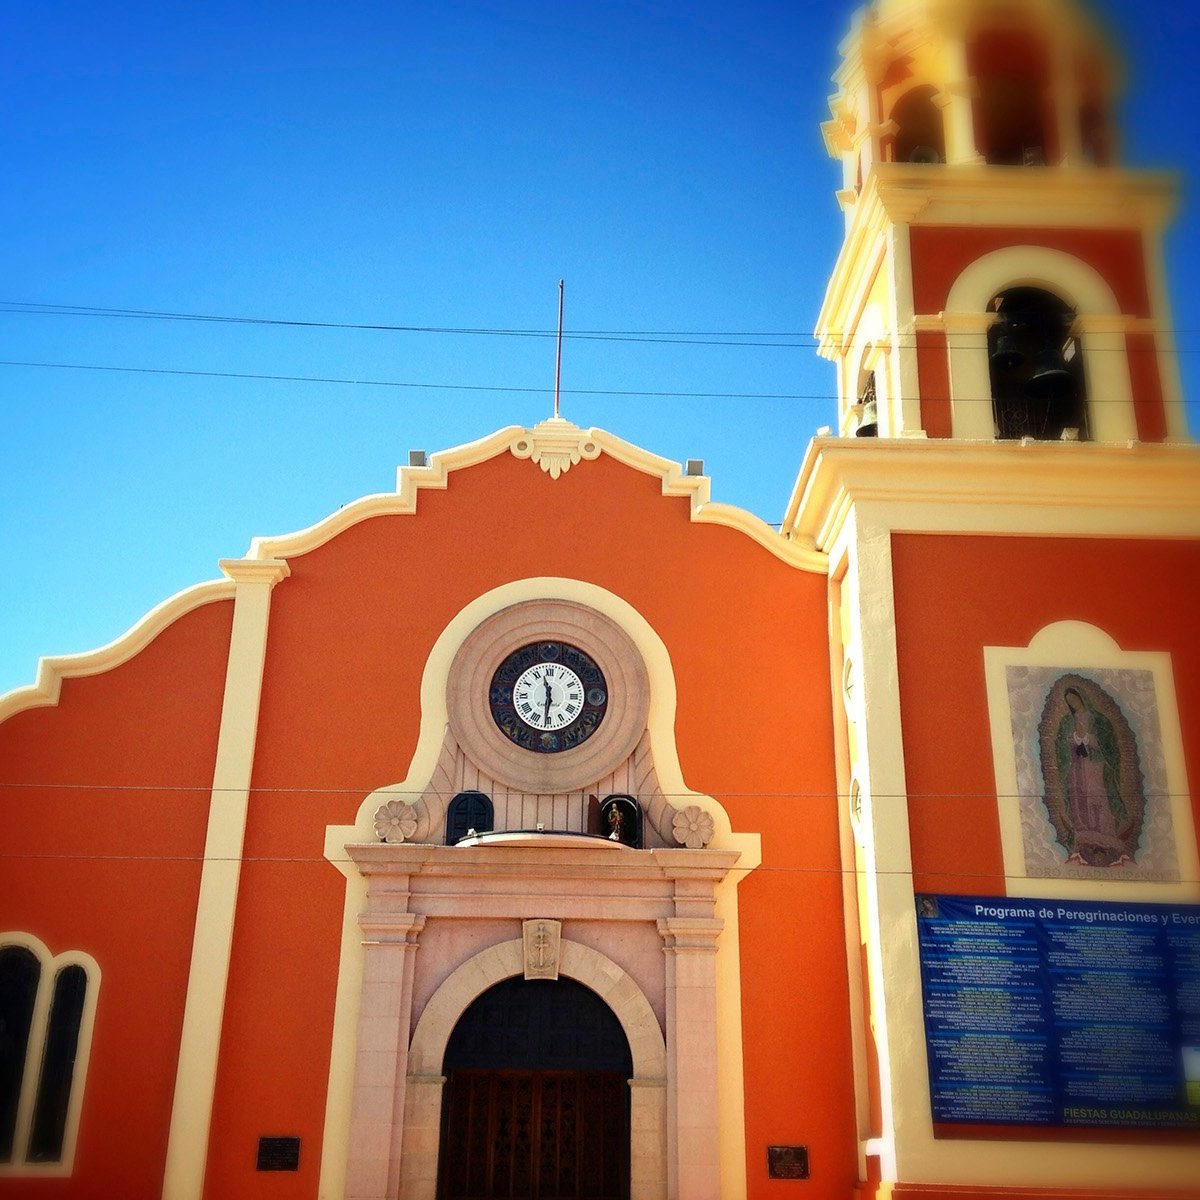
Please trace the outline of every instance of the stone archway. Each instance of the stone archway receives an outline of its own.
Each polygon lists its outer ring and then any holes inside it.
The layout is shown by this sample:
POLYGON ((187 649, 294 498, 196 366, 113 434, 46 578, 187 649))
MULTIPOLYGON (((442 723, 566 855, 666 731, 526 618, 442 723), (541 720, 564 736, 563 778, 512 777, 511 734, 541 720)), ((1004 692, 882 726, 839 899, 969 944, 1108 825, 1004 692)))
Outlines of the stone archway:
MULTIPOLYGON (((441 1072, 447 1045, 456 1023, 472 1002, 495 984, 524 972, 523 941, 517 939, 496 944, 463 963, 447 977, 425 1006, 409 1047, 400 1174, 400 1200, 434 1200, 436 1188, 444 1077, 441 1072)), ((647 998, 632 977, 605 955, 579 943, 563 940, 560 950, 559 973, 589 987, 610 1007, 619 1020, 628 1041, 633 1062, 630 1103, 631 1130, 630 1177, 632 1200, 659 1200, 666 1195, 667 1160, 667 1055, 662 1032, 647 998)))

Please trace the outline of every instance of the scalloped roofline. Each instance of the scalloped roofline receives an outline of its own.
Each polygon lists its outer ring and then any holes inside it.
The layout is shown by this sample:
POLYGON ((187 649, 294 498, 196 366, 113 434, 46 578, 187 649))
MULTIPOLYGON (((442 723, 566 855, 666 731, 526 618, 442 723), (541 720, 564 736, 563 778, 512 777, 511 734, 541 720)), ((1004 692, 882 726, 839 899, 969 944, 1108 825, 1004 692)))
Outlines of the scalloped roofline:
POLYGON ((280 566, 277 560, 308 553, 361 520, 376 516, 416 514, 418 495, 424 489, 446 490, 450 472, 479 464, 506 452, 531 461, 556 480, 581 461, 597 459, 602 453, 660 480, 663 496, 689 498, 691 521, 725 526, 746 535, 788 565, 817 574, 827 574, 828 557, 814 548, 811 538, 786 537, 755 515, 734 505, 710 502, 710 478, 686 474, 680 464, 652 453, 603 430, 581 428, 562 418, 550 418, 529 429, 514 424, 478 440, 432 454, 427 466, 399 467, 396 492, 368 495, 350 503, 307 528, 283 535, 253 538, 245 559, 220 562, 228 578, 191 585, 157 604, 124 633, 100 648, 75 654, 41 657, 35 681, 0 696, 0 723, 28 708, 57 705, 63 680, 99 674, 127 662, 177 619, 204 604, 235 597, 235 577, 254 565, 271 559, 273 573, 280 566))
POLYGON ((20 686, 0 696, 0 723, 29 708, 58 705, 63 679, 92 676, 118 667, 130 660, 176 620, 203 605, 234 597, 236 583, 230 578, 190 585, 157 604, 114 640, 96 649, 67 655, 44 656, 39 660, 34 684, 20 686))
POLYGON ((381 515, 410 515, 416 512, 419 492, 426 489, 446 490, 451 471, 477 465, 507 452, 534 463, 556 480, 581 461, 595 459, 602 453, 660 480, 663 496, 688 497, 692 522, 722 525, 743 533, 787 564, 814 573, 827 574, 828 559, 803 539, 788 539, 757 516, 736 506, 710 502, 710 478, 686 474, 680 465, 597 428, 583 429, 562 418, 551 418, 532 427, 509 426, 478 440, 432 454, 427 465, 399 467, 396 492, 368 495, 350 503, 307 528, 283 535, 253 538, 247 559, 285 559, 312 551, 359 521, 381 515))

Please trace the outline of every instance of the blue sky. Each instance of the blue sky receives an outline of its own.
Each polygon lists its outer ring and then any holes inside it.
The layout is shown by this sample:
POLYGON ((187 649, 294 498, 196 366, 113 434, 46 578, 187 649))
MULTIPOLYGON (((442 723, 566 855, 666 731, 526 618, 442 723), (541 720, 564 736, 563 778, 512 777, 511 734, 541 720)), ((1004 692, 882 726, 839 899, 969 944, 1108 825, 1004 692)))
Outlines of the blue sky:
MULTIPOLYGON (((716 497, 778 521, 809 436, 834 416, 834 371, 812 350, 811 328, 841 236, 836 166, 825 157, 818 129, 851 6, 830 0, 715 4, 530 2, 94 4, 49 1, 8 11, 2 136, 8 186, 0 191, 0 300, 327 322, 552 330, 558 277, 567 279, 567 330, 773 333, 788 344, 569 339, 564 353, 564 416, 609 430, 671 458, 704 457, 716 497), (707 393, 703 396, 572 395, 572 390, 707 393), (790 397, 721 400, 713 392, 790 397)), ((0 365, 0 546, 0 692, 33 680, 38 655, 83 651, 113 639, 169 593, 217 574, 217 559, 243 554, 252 536, 300 529, 358 495, 393 488, 395 468, 411 446, 435 450, 549 415, 548 393, 341 385, 0 365)), ((0 312, 0 360, 538 390, 553 384, 553 338, 399 333, 17 313, 0 312)), ((1196 110, 1195 62, 1200 24, 1191 0, 1155 5, 1113 0, 1106 6, 1132 65, 1124 108, 1126 160, 1184 172, 1184 206, 1169 243, 1174 314, 1188 395, 1199 396, 1200 299, 1187 284, 1200 262, 1195 133, 1164 122, 1165 112, 1196 110)))

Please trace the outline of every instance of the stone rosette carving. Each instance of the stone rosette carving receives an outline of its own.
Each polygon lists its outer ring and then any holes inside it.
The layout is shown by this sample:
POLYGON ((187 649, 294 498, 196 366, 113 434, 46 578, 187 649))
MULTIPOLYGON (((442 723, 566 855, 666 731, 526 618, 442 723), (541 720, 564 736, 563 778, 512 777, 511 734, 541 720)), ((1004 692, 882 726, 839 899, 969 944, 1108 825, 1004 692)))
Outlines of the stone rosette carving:
POLYGON ((704 847, 714 836, 715 829, 713 817, 698 806, 692 805, 676 812, 672 822, 672 833, 676 842, 690 849, 698 849, 704 847))
POLYGON ((407 802, 393 799, 386 802, 377 809, 374 816, 374 830, 380 840, 389 844, 399 844, 412 837, 416 830, 418 822, 418 815, 414 806, 407 802))

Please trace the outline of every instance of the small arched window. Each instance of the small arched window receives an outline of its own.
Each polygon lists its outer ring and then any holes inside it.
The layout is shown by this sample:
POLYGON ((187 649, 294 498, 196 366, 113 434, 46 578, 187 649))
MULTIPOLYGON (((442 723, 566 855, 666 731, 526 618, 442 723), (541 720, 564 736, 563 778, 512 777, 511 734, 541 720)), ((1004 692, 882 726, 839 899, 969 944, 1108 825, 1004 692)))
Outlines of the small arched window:
POLYGON ((457 794, 448 806, 446 826, 446 845, 453 845, 474 833, 490 832, 494 827, 494 811, 492 801, 483 793, 476 791, 469 791, 457 794))
POLYGON ((1001 439, 1033 438, 1045 440, 1072 437, 1086 440, 1089 435, 1082 355, 1072 329, 1076 314, 1064 301, 1045 290, 1029 287, 1013 287, 995 296, 990 309, 998 315, 988 334, 989 369, 996 436, 1001 439))
POLYGON ((11 944, 0 947, 0 1164, 58 1164, 70 1155, 72 1099, 78 1085, 76 1066, 84 1046, 89 980, 88 969, 76 962, 57 963, 26 945, 11 944))
POLYGON ((943 116, 935 101, 936 91, 932 86, 923 86, 908 91, 896 102, 890 117, 899 128, 894 136, 894 158, 896 162, 937 163, 945 161, 945 141, 943 116))
POLYGON ((599 809, 599 825, 601 834, 638 850, 643 847, 643 816, 641 808, 633 796, 626 794, 609 794, 601 803, 599 809))

